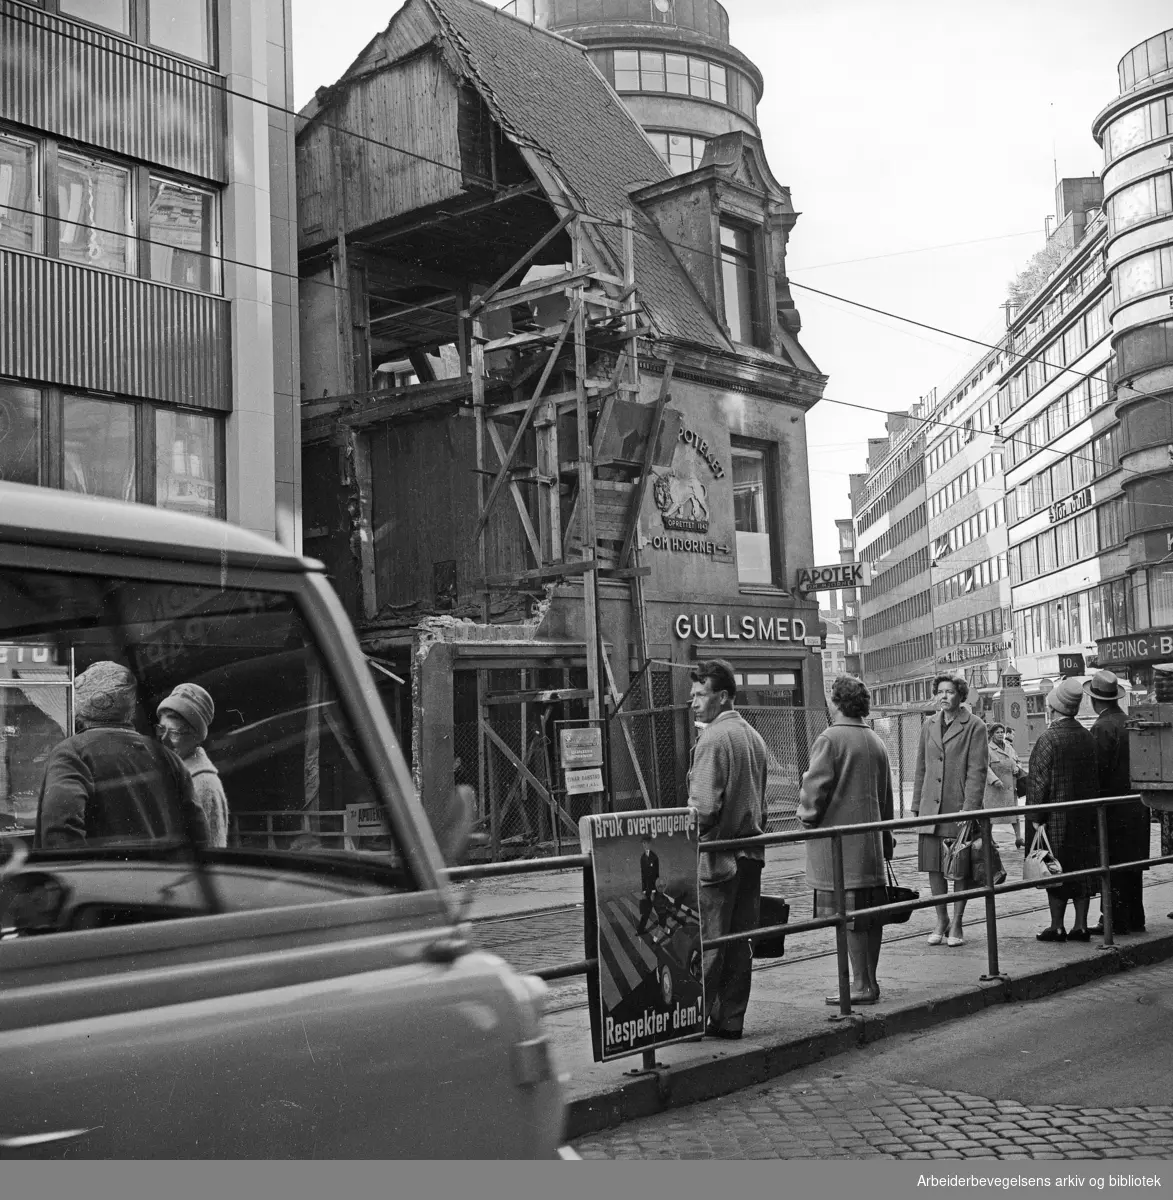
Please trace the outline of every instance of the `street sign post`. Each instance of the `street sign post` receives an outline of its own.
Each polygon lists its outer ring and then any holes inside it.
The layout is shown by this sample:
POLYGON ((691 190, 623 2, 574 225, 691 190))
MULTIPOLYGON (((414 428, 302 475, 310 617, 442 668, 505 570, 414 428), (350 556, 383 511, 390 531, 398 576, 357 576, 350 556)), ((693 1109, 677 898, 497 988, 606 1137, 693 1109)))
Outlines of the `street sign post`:
POLYGON ((597 986, 589 986, 592 1041, 595 1061, 608 1061, 696 1037, 704 1032, 705 1016, 699 888, 699 827, 697 811, 690 807, 581 817, 579 824, 582 844, 592 863, 586 877, 594 884, 585 901, 593 911, 596 945, 591 948, 597 960, 597 986))

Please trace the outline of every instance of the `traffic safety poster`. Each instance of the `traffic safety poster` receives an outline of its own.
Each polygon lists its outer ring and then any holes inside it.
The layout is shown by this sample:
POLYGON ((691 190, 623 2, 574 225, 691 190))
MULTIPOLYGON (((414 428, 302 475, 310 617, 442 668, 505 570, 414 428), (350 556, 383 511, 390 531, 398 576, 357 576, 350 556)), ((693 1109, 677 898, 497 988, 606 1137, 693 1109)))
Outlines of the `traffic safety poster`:
POLYGON ((606 1061, 695 1037, 704 1032, 703 960, 699 907, 699 829, 696 812, 691 807, 582 817, 579 826, 583 849, 592 859, 598 982, 591 990, 591 1025, 595 1061, 606 1061))

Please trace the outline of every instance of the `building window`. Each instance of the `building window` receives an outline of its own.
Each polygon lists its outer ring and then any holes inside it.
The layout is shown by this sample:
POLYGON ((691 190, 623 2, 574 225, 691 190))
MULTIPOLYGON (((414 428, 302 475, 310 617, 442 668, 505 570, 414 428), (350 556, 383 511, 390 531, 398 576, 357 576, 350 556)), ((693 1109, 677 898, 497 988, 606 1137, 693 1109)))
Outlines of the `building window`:
POLYGON ((145 402, 63 393, 57 388, 28 388, 0 381, 0 480, 56 487, 75 493, 152 504, 162 508, 214 517, 224 517, 224 425, 220 415, 170 408, 145 402))
POLYGON ((713 100, 728 105, 729 76, 725 67, 702 58, 656 51, 615 50, 614 55, 614 78, 616 91, 664 92, 713 100))
POLYGON ((155 411, 156 485, 155 503, 157 507, 211 517, 217 516, 217 477, 219 422, 211 415, 181 412, 160 408, 155 411))
POLYGON ((121 34, 129 34, 131 17, 130 0, 58 0, 57 9, 62 16, 74 17, 81 20, 121 34))
POLYGON ((732 341, 745 344, 756 344, 758 275, 753 234, 747 229, 722 223, 720 227, 725 319, 732 341))
POLYGON ((204 63, 211 61, 210 12, 207 0, 148 0, 148 40, 150 45, 204 63))
POLYGON ((41 248, 41 194, 38 143, 0 133, 0 245, 28 252, 38 252, 41 248))
POLYGON ((216 191, 148 172, 146 168, 67 151, 43 154, 42 142, 22 139, 0 130, 0 245, 27 252, 46 253, 79 265, 140 276, 205 292, 218 293, 221 288, 218 196, 216 191), (41 236, 40 162, 46 163, 45 191, 56 200, 56 210, 49 210, 48 236, 41 236))
POLYGON ((772 585, 777 582, 776 523, 774 512, 774 475, 769 445, 734 442, 732 451, 735 533, 739 583, 772 585))
POLYGON ((137 500, 134 405, 66 395, 63 405, 63 487, 67 491, 128 501, 137 500))
POLYGON ((682 174, 692 170, 699 166, 703 158, 707 139, 702 137, 658 131, 649 131, 648 136, 650 141, 674 174, 682 174))
POLYGON ((152 175, 149 182, 149 210, 148 215, 150 271, 152 279, 202 291, 218 291, 218 248, 216 244, 215 197, 211 192, 152 175))
POLYGON ((45 0, 46 10, 120 34, 135 42, 203 63, 211 64, 213 60, 213 0, 45 0))
POLYGON ((41 483, 41 394, 33 389, 0 384, 0 480, 35 485, 41 483))
POLYGON ((59 152, 57 157, 58 251, 59 258, 82 265, 126 273, 133 272, 135 259, 132 250, 133 218, 131 196, 131 170, 91 157, 59 152))

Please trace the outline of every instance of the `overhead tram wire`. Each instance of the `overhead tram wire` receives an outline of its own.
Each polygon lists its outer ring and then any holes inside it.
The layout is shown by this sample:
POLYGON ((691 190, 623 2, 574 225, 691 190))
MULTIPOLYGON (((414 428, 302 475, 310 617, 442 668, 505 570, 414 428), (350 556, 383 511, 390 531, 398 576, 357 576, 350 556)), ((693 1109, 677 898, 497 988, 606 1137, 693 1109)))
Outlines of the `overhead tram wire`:
MULTIPOLYGON (((789 285, 904 323, 988 349, 1001 351, 1011 355, 1020 362, 1044 361, 1041 355, 1030 355, 1008 350, 1002 346, 984 341, 854 300, 788 278, 789 285)), ((464 168, 377 138, 319 120, 317 124, 321 127, 355 139, 468 177, 464 168)), ((304 279, 298 274, 199 251, 195 253, 246 269, 250 269, 342 291, 341 286, 322 280, 304 279)), ((10 12, 6 19, 91 48, 94 43, 66 30, 56 29, 10 12)), ((298 120, 309 120, 295 110, 225 86, 217 89, 225 94, 249 101, 298 120)), ((708 258, 717 262, 723 261, 722 255, 704 251, 673 240, 658 232, 653 234, 637 227, 633 231, 651 241, 661 240, 667 245, 686 251, 694 257, 708 258)), ((557 214, 590 217, 593 223, 623 231, 625 227, 621 221, 597 217, 547 197, 545 201, 557 214)), ((169 243, 156 243, 154 239, 96 226, 85 226, 100 232, 105 232, 134 241, 162 245, 173 248, 169 243)), ((193 75, 161 63, 146 63, 155 70, 191 81, 193 75)), ((102 47, 106 52, 144 66, 143 57, 114 47, 102 47)), ((965 429, 965 425, 928 417, 916 419, 925 424, 932 424, 947 428, 965 429)), ((824 401, 883 415, 884 411, 823 396, 824 401)), ((1043 448, 999 432, 1001 426, 995 426, 995 432, 1005 442, 1014 442, 1027 446, 1032 452, 1043 448)), ((1072 375, 1080 379, 1092 380, 1098 378, 1094 374, 1082 372, 1065 366, 1058 373, 1072 375)), ((60 217, 52 218, 42 212, 6 205, 8 209, 50 219, 64 220, 60 217)), ((1154 394, 1131 388, 1140 397, 1154 394)), ((899 254, 925 252, 920 250, 892 253, 893 258, 899 254)), ((1087 456, 1069 456, 1095 461, 1087 456)), ((112 36, 107 31, 97 30, 107 36, 112 36)), ((995 239, 975 239, 981 241, 995 239)))

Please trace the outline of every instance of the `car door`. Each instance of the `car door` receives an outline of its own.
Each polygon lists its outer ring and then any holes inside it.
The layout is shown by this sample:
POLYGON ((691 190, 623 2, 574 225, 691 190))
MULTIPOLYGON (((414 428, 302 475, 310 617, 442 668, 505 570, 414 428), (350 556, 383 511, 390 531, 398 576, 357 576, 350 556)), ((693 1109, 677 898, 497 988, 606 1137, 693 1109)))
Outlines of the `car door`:
MULTIPOLYGON (((562 1112, 533 994, 493 956, 465 951, 408 775, 332 594, 293 576, 119 560, 116 570, 102 555, 38 556, 25 548, 18 566, 0 559, 0 642, 49 644, 72 681, 93 662, 115 661, 132 671, 139 691, 134 734, 146 739, 157 704, 179 682, 195 682, 216 699, 206 745, 228 799, 231 835, 225 848, 198 847, 173 837, 39 847, 0 866, 0 1153, 60 1157, 524 1157, 555 1154, 562 1112)), ((92 754, 93 734, 81 749, 72 727, 52 755, 92 754)), ((42 805, 59 778, 47 768, 42 805)))

